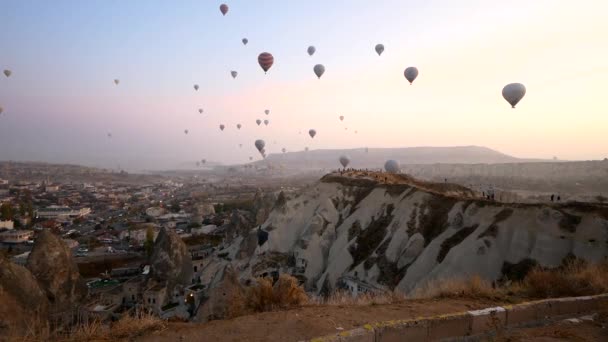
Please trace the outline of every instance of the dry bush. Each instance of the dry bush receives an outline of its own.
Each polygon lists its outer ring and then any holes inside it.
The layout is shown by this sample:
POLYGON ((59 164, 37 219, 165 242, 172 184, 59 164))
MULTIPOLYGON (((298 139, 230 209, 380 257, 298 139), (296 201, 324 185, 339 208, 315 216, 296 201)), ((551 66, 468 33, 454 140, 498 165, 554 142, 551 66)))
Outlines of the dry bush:
POLYGON ((498 290, 492 286, 491 282, 487 281, 476 275, 469 278, 458 278, 442 280, 435 280, 428 283, 414 291, 413 296, 415 298, 460 298, 483 299, 491 299, 495 300, 500 298, 503 296, 502 291, 498 290))
POLYGON ((312 299, 311 303, 315 305, 346 306, 380 305, 381 304, 397 304, 402 303, 407 299, 405 295, 400 292, 396 291, 377 293, 364 293, 355 297, 349 291, 336 291, 326 298, 320 297, 316 297, 312 299))
POLYGON ((246 299, 246 304, 249 309, 255 312, 259 312, 270 311, 279 308, 288 308, 302 305, 308 303, 308 296, 302 287, 298 285, 297 279, 289 275, 282 274, 273 286, 271 280, 267 278, 259 278, 254 286, 248 289, 246 299))
POLYGON ((567 262, 564 266, 554 269, 546 269, 539 267, 534 268, 526 277, 522 283, 523 291, 529 296, 535 298, 542 298, 591 295, 599 294, 608 292, 608 262, 596 264, 576 260, 567 262))

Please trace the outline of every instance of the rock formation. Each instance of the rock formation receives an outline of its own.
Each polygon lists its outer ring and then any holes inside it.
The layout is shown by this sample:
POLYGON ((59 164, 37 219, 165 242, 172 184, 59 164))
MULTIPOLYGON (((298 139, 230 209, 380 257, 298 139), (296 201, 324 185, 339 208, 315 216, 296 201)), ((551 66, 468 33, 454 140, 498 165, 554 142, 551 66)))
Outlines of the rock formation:
POLYGON ((208 295, 209 299, 200 307, 195 318, 196 321, 201 322, 217 319, 223 319, 233 317, 243 313, 245 309, 245 293, 243 288, 239 281, 236 273, 231 265, 226 265, 217 272, 209 287, 208 295))
POLYGON ((159 282, 165 282, 170 290, 176 285, 187 285, 191 283, 192 279, 193 269, 191 256, 186 245, 180 237, 174 232, 163 228, 160 232, 156 239, 153 252, 150 263, 151 265, 151 274, 154 279, 159 282))
POLYGON ((37 323, 44 325, 47 321, 48 313, 48 300, 45 293, 40 287, 37 281, 28 269, 22 266, 15 264, 0 256, 0 336, 21 336, 25 333, 27 328, 37 323))
POLYGON ((46 294, 51 306, 51 310, 56 311, 61 311, 79 304, 87 294, 87 288, 80 276, 77 265, 72 257, 71 252, 61 238, 55 235, 48 230, 44 230, 36 236, 35 244, 28 258, 26 266, 37 280, 41 288, 46 294))
POLYGON ((254 200, 254 208, 253 212, 255 213, 255 225, 260 225, 266 221, 270 213, 273 209, 277 200, 277 195, 273 193, 264 193, 260 190, 258 190, 255 195, 254 200))

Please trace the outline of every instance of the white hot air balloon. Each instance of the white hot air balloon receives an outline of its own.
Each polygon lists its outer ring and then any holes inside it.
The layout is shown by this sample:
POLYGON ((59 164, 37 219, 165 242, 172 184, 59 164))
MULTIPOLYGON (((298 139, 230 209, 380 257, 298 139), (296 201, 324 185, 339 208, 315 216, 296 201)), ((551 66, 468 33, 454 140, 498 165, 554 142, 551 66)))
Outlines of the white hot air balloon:
POLYGON ((342 116, 339 116, 340 121, 343 121, 344 120, 344 116, 340 115, 342 116))
POLYGON ((116 84, 117 86, 120 82, 120 80, 118 79, 114 79, 115 86, 116 84))
POLYGON ((265 119, 267 120, 264 120, 264 124, 267 126, 269 124, 269 120, 265 119))
POLYGON ((320 79, 323 74, 324 74, 325 70, 325 69, 324 65, 320 64, 318 64, 314 66, 313 70, 316 76, 320 79))
POLYGON ((343 168, 346 168, 350 162, 350 158, 347 156, 343 155, 339 157, 339 161, 343 168))
POLYGON ((237 129, 239 129, 240 130, 242 126, 240 125, 242 124, 238 124, 236 125, 237 129))
POLYGON ((256 124, 259 126, 262 122, 262 120, 258 119, 256 119, 256 124))
POLYGON ((268 109, 267 109, 264 111, 266 115, 269 115, 270 114, 270 110, 268 109))
POLYGON ((199 108, 198 111, 201 115, 203 113, 203 109, 201 108, 199 108))
POLYGON ((317 133, 315 129, 310 129, 309 132, 310 137, 313 138, 314 138, 317 133))
POLYGON ((231 71, 231 73, 230 71, 231 75, 233 78, 234 79, 237 77, 238 73, 237 71, 231 71))
POLYGON ((382 44, 378 44, 375 46, 375 50, 379 56, 384 52, 384 45, 382 44))
POLYGON ((223 131, 225 127, 224 124, 220 124, 219 127, 221 131, 223 131))
POLYGON ((526 93, 526 89, 524 85, 520 83, 510 83, 505 86, 502 91, 502 95, 505 100, 514 108, 525 95, 526 93))
POLYGON ((11 76, 12 75, 12 71, 7 69, 6 68, 3 72, 4 74, 7 78, 11 76))
POLYGON ((261 154, 264 149, 265 145, 265 144, 264 140, 259 139, 255 141, 254 144, 256 148, 261 154))
POLYGON ((400 169, 399 163, 397 161, 393 160, 387 160, 384 166, 386 172, 391 173, 399 173, 400 169))
POLYGON ((196 92, 197 90, 198 92, 199 86, 198 84, 194 84, 194 88, 196 92))
POLYGON ((311 56, 316 52, 316 48, 313 46, 309 46, 307 49, 307 54, 308 52, 309 56, 311 56))
POLYGON ((417 68, 415 67, 409 67, 405 69, 404 74, 405 78, 410 82, 410 86, 417 77, 419 72, 417 68))

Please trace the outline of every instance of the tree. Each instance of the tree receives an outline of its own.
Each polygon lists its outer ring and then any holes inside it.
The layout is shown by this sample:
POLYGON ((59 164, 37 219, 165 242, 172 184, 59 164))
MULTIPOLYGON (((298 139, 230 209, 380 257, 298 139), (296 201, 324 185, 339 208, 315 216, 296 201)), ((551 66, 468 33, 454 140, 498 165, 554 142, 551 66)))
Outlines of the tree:
POLYGON ((152 256, 154 245, 154 230, 152 227, 148 227, 146 231, 146 238, 144 244, 145 251, 147 256, 150 257, 152 256))
POLYGON ((3 220, 12 220, 13 218, 13 209, 11 204, 7 202, 4 202, 0 207, 0 218, 3 220))

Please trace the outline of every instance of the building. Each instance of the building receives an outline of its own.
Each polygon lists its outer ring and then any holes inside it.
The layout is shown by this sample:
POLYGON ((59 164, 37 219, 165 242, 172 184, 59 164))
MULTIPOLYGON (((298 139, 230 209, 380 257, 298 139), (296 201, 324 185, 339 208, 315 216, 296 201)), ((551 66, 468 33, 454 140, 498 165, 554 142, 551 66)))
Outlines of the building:
POLYGON ((15 230, 11 230, 0 233, 0 241, 7 244, 15 244, 26 243, 29 239, 33 237, 34 232, 30 230, 15 230))
POLYGON ((11 220, 1 221, 0 219, 0 229, 8 229, 10 230, 14 228, 14 222, 11 220))
POLYGON ((36 215, 37 219, 47 219, 70 218, 75 218, 82 217, 86 216, 91 213, 91 208, 72 209, 68 207, 62 206, 49 206, 49 207, 42 209, 37 210, 36 215))
POLYGON ((356 278, 348 276, 343 276, 338 279, 337 283, 337 287, 341 289, 347 290, 354 298, 361 294, 374 294, 384 292, 384 290, 373 285, 365 282, 356 278))

